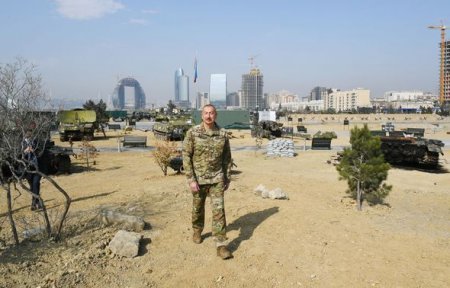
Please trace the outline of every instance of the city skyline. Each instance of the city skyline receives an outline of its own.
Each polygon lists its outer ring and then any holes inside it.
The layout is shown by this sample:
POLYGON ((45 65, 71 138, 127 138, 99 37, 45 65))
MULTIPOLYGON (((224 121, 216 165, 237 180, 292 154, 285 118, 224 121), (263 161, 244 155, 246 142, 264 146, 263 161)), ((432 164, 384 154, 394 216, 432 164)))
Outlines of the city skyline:
POLYGON ((129 77, 135 78, 145 91, 147 104, 165 105, 173 96, 173 72, 181 66, 192 81, 194 77, 194 58, 198 61, 198 83, 190 83, 190 95, 209 91, 209 80, 214 71, 223 71, 227 76, 228 91, 237 92, 240 88, 242 75, 248 73, 252 67, 249 58, 264 73, 264 93, 274 93, 284 89, 303 97, 308 96, 311 90, 317 86, 344 89, 365 88, 371 90, 372 97, 382 97, 385 91, 418 90, 439 94, 439 32, 426 28, 430 25, 450 24, 445 14, 450 8, 449 1, 363 1, 262 1, 228 1, 223 3, 203 1, 141 1, 97 0, 85 1, 63 0, 33 1, 17 0, 4 3, 0 12, 0 31, 6 40, 0 47, 0 62, 4 64, 14 62, 17 57, 21 57, 37 65, 38 72, 42 75, 45 89, 54 99, 108 99, 113 92, 118 80, 129 77))

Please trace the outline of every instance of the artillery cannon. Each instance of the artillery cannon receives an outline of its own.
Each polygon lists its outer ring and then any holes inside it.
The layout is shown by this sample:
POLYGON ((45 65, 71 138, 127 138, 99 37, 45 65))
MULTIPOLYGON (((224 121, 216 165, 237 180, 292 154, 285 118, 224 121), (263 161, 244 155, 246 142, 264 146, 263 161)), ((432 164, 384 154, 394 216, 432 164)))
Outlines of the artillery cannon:
POLYGON ((392 164, 409 164, 422 165, 432 167, 436 167, 439 162, 439 154, 443 154, 441 147, 445 145, 441 140, 432 139, 428 139, 420 137, 415 137, 402 131, 385 131, 371 131, 372 136, 380 137, 381 143, 381 149, 384 155, 386 161, 392 164))
POLYGON ((264 120, 259 122, 252 127, 252 136, 254 137, 258 137, 272 139, 281 137, 283 132, 282 128, 283 124, 268 120, 264 120))

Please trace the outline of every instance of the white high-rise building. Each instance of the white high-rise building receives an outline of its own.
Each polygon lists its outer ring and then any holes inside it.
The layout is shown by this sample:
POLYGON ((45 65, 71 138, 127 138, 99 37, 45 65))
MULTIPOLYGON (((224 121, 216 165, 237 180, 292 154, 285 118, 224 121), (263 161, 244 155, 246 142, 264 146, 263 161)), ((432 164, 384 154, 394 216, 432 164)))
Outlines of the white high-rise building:
POLYGON ((337 112, 342 111, 340 112, 347 111, 356 110, 361 107, 371 107, 370 96, 370 90, 361 88, 345 91, 341 91, 334 88, 331 93, 325 96, 324 107, 326 109, 333 109, 337 112))
POLYGON ((209 96, 208 92, 198 92, 197 94, 197 98, 195 108, 197 109, 201 109, 204 105, 209 104, 209 96))
POLYGON ((184 69, 181 68, 177 69, 175 73, 174 84, 174 90, 175 96, 174 94, 175 105, 185 108, 190 108, 189 89, 189 76, 185 75, 183 70, 184 69))

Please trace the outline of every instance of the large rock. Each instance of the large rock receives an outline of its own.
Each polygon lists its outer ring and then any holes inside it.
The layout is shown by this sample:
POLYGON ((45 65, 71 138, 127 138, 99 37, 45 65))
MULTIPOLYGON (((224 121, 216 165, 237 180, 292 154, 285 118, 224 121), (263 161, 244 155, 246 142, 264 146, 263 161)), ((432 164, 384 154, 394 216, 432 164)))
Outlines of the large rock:
POLYGON ((261 194, 262 198, 279 199, 289 199, 288 195, 280 188, 276 188, 272 190, 267 192, 268 193, 263 193, 261 194))
POLYGON ((145 226, 145 222, 142 218, 135 216, 123 214, 113 211, 101 211, 101 219, 104 225, 116 225, 125 230, 139 232, 143 230, 145 226))
POLYGON ((262 198, 279 199, 284 199, 288 200, 289 198, 287 193, 285 192, 280 188, 276 188, 272 190, 267 189, 264 185, 260 184, 254 189, 255 194, 261 196, 262 198))
POLYGON ((143 236, 138 233, 121 230, 116 233, 116 234, 111 241, 108 246, 112 253, 116 255, 123 256, 123 257, 132 258, 137 256, 139 251, 139 247, 140 241, 143 236))

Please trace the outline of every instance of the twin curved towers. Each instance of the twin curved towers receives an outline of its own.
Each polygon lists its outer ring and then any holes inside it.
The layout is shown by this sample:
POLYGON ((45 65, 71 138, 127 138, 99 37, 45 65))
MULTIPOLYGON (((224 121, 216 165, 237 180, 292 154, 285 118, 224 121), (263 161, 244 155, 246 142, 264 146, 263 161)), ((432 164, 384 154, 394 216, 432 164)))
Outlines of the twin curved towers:
POLYGON ((112 100, 113 108, 122 110, 125 109, 132 109, 136 110, 145 109, 146 101, 145 94, 141 86, 138 81, 133 78, 129 77, 128 78, 124 78, 120 80, 115 88, 112 96, 112 100), (134 105, 130 108, 129 103, 125 103, 125 87, 134 87, 134 105))

